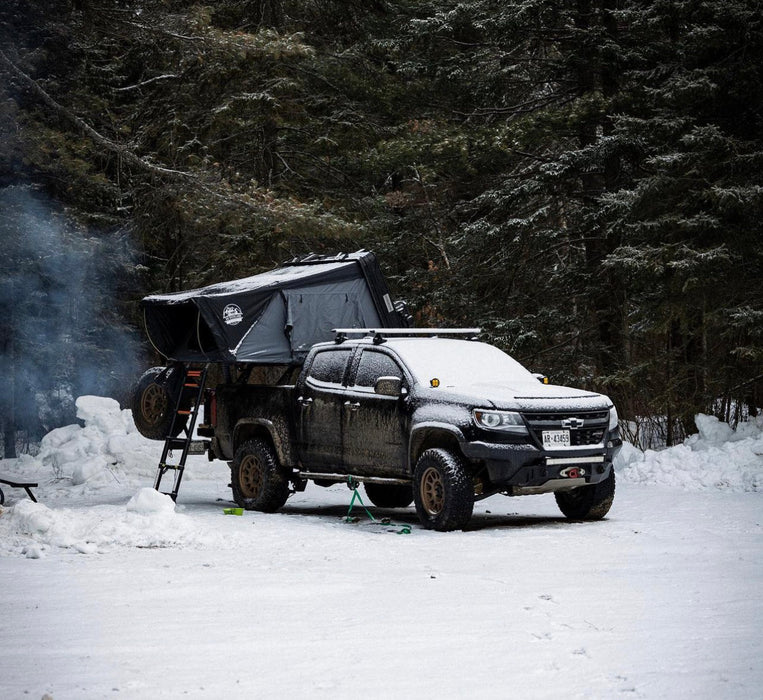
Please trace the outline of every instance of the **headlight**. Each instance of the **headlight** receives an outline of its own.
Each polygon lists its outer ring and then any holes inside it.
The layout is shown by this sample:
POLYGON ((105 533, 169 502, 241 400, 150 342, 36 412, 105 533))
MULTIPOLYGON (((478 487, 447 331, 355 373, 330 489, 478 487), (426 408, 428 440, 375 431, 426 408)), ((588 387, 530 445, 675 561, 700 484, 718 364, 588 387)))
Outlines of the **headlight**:
POLYGON ((610 409, 609 422, 609 431, 616 429, 618 426, 618 415, 615 407, 613 405, 610 409))
POLYGON ((492 430, 522 434, 526 434, 527 430, 520 414, 515 412, 490 410, 488 409, 474 409, 472 413, 474 421, 479 427, 492 430))

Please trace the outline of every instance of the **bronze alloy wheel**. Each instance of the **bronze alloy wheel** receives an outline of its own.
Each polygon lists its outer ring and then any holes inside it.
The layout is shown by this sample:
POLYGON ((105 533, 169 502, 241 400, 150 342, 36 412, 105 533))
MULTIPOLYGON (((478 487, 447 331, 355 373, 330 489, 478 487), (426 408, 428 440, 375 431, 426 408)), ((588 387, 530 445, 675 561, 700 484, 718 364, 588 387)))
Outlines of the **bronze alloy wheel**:
POLYGON ((249 454, 244 457, 241 463, 240 470, 240 479, 242 494, 246 499, 253 499, 258 497, 261 493, 263 489, 264 481, 263 465, 257 455, 249 454))
POLYGON ((433 467, 429 467, 424 473, 422 477, 420 487, 422 504, 427 513, 434 516, 438 515, 443 510, 444 504, 444 486, 442 476, 439 470, 433 467))
POLYGON ((151 423, 160 423, 167 411, 168 405, 167 393, 164 388, 156 383, 152 382, 145 389, 141 397, 141 408, 143 416, 151 423))
POLYGON ((444 532, 462 528, 467 524, 472 514, 474 502, 474 490, 472 477, 459 453, 445 448, 433 447, 427 449, 419 456, 413 473, 415 509, 419 518, 425 528, 444 532))
POLYGON ((258 437, 243 442, 237 449, 231 464, 231 484, 233 499, 238 505, 249 510, 256 510, 262 512, 274 512, 284 505, 290 493, 288 471, 281 467, 272 445, 267 439, 258 437))
MULTIPOLYGON (((158 366, 147 369, 131 390, 130 406, 135 424, 140 434, 149 439, 163 440, 179 435, 187 423, 188 415, 176 414, 174 409, 182 391, 182 372, 180 367, 169 368, 158 366)), ((181 408, 188 408, 184 401, 181 408)))

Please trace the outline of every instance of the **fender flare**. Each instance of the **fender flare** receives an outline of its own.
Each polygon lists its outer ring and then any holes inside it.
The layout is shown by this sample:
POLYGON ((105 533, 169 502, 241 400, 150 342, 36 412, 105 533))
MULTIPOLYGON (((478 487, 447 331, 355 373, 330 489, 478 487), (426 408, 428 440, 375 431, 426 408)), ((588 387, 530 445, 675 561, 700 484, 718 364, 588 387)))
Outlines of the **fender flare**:
POLYGON ((411 474, 415 466, 415 460, 413 459, 414 449, 421 441, 420 436, 422 432, 430 432, 434 431, 447 433, 451 437, 458 443, 459 447, 466 441, 462 431, 457 427, 451 424, 437 421, 426 421, 417 424, 411 429, 406 457, 408 470, 411 474))
POLYGON ((283 430, 278 427, 274 421, 264 418, 242 418, 236 424, 233 431, 232 442, 235 450, 240 441, 239 437, 241 432, 251 428, 256 428, 255 432, 266 432, 272 443, 277 455, 280 465, 289 467, 295 464, 293 457, 292 451, 290 431, 288 427, 284 425, 283 430))

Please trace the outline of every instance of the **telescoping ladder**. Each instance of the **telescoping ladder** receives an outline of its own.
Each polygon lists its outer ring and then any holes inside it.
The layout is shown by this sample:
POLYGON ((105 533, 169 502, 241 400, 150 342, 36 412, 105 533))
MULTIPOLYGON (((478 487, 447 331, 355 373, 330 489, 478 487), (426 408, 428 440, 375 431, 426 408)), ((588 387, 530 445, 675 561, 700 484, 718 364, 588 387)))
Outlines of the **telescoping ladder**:
POLYGON ((193 435, 203 398, 207 375, 208 365, 196 368, 184 364, 182 371, 182 380, 174 410, 173 419, 164 446, 158 467, 154 488, 159 492, 162 479, 169 470, 174 472, 173 486, 171 492, 163 492, 176 501, 188 454, 202 454, 206 448, 206 441, 193 440, 193 435), (181 451, 180 457, 177 463, 167 462, 173 451, 177 450, 181 451), (179 431, 177 426, 182 423, 183 427, 179 431))

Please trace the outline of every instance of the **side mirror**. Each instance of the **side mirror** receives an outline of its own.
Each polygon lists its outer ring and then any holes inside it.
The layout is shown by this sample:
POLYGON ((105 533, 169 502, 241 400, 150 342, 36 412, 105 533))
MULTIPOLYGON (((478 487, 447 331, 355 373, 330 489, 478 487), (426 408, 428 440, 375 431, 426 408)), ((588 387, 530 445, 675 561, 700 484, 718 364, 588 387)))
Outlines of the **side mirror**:
POLYGON ((543 384, 549 384, 549 378, 543 374, 541 373, 533 373, 533 376, 539 381, 543 384))
POLYGON ((382 376, 377 379, 374 388, 375 393, 379 395, 397 397, 403 393, 402 381, 399 377, 389 376, 382 376))

